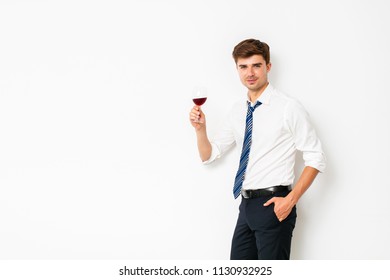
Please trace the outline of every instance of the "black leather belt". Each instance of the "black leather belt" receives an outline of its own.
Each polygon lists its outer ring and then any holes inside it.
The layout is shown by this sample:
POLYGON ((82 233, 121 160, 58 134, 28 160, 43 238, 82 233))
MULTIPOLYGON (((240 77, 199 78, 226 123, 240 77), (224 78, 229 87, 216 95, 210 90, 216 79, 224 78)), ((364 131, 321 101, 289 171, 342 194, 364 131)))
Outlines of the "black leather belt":
POLYGON ((278 192, 291 190, 290 189, 291 185, 285 186, 279 185, 281 186, 275 186, 267 188, 262 189, 250 190, 241 190, 241 193, 244 198, 248 199, 255 198, 263 196, 267 196, 272 195, 278 192))

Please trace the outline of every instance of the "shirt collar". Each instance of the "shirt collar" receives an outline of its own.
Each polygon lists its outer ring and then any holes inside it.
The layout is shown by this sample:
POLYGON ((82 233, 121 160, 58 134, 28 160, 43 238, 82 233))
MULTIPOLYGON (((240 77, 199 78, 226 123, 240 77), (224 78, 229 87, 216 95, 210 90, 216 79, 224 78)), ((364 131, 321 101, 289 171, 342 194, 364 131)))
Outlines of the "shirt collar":
MULTIPOLYGON (((252 104, 251 103, 252 107, 255 103, 256 105, 256 101, 260 101, 263 104, 267 104, 267 106, 270 102, 270 101, 274 88, 271 83, 269 83, 266 88, 262 93, 258 99, 252 104)), ((250 103, 248 96, 247 98, 250 103)))

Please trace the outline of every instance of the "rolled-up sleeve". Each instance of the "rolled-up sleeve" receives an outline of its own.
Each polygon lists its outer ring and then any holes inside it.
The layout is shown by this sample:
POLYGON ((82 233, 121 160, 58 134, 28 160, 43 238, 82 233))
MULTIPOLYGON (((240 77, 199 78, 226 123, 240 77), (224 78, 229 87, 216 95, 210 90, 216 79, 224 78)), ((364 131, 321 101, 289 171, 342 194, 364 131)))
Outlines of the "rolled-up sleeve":
POLYGON ((314 168, 321 172, 324 172, 326 168, 326 158, 322 148, 322 145, 311 122, 308 114, 304 107, 297 101, 293 99, 288 106, 287 111, 287 121, 289 128, 293 135, 295 144, 297 149, 303 153, 303 158, 305 166, 309 166, 314 168))
POLYGON ((209 164, 213 162, 221 156, 221 152, 216 143, 212 142, 211 141, 212 150, 210 158, 208 160, 201 162, 205 165, 209 164))
POLYGON ((213 162, 217 159, 219 158, 233 146, 234 146, 235 142, 234 134, 231 125, 231 121, 228 117, 227 120, 223 123, 222 127, 218 131, 218 132, 210 141, 212 149, 210 158, 208 160, 201 162, 205 165, 209 164, 213 162))

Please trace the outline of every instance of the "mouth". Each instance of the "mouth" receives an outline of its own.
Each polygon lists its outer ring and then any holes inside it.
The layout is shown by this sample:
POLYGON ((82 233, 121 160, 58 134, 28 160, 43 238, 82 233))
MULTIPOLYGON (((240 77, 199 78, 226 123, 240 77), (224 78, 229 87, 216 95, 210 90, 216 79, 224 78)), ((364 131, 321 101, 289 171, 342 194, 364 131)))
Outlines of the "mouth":
POLYGON ((252 79, 247 79, 247 82, 250 84, 254 84, 257 80, 258 79, 250 78, 252 79))

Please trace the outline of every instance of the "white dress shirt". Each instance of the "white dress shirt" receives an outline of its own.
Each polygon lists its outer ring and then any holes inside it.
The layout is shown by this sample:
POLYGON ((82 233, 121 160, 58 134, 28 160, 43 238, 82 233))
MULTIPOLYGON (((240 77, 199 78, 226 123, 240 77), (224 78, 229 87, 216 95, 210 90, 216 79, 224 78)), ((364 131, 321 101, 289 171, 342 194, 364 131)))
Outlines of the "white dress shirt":
MULTIPOLYGON (((244 182, 242 188, 247 190, 265 188, 280 185, 291 185, 294 180, 294 167, 296 151, 299 150, 303 152, 303 158, 306 166, 310 166, 322 172, 325 170, 326 160, 319 140, 310 122, 308 114, 302 105, 295 99, 275 89, 273 85, 269 84, 258 100, 262 103, 254 112, 253 117, 252 144, 244 182)), ((223 126, 217 134, 211 141, 212 149, 211 157, 203 164, 208 164, 220 157, 227 151, 236 144, 241 152, 246 124, 247 105, 246 98, 234 104, 223 126)), ((237 159, 237 169, 239 164, 239 159, 237 159)))

